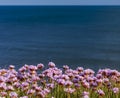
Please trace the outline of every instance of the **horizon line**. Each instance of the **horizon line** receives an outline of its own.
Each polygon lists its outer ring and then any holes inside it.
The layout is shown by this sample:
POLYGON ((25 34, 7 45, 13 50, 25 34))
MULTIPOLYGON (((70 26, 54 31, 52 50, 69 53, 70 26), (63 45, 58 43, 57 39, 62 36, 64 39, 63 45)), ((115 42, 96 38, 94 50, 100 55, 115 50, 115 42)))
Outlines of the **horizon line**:
POLYGON ((28 4, 3 4, 1 5, 0 3, 0 6, 120 6, 120 4, 111 5, 109 4, 102 4, 94 5, 96 4, 91 5, 93 4, 89 4, 83 5, 85 4, 78 5, 76 4, 72 5, 61 5, 63 4, 59 5, 53 4, 54 5, 47 4, 49 5, 40 5, 36 4, 32 5, 28 4))

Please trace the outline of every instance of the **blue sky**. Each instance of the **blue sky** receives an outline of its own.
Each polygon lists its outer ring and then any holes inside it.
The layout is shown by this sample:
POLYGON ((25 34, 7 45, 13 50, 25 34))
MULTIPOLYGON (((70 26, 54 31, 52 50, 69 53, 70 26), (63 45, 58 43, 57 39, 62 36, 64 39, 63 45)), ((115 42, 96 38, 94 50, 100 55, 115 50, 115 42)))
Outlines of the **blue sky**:
POLYGON ((0 0, 0 5, 120 5, 120 0, 0 0))

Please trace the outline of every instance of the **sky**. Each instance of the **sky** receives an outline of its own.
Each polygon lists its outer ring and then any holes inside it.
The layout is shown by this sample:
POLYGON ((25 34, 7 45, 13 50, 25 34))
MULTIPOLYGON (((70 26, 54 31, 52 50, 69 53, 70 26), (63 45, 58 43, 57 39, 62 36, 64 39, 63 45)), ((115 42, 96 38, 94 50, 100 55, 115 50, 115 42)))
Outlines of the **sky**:
POLYGON ((120 0, 0 0, 0 5, 120 5, 120 0))

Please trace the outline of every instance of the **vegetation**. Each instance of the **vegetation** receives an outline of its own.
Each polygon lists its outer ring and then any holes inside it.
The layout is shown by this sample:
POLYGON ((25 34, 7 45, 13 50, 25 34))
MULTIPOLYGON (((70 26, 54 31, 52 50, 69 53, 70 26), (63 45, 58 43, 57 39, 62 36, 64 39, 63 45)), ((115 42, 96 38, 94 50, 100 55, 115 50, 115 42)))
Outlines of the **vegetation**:
POLYGON ((65 65, 64 65, 62 69, 57 68, 53 62, 49 62, 48 65, 49 67, 46 69, 44 69, 44 65, 42 64, 38 64, 37 66, 31 65, 25 65, 16 71, 14 66, 12 65, 10 65, 8 69, 0 69, 0 97, 3 98, 120 98, 120 72, 116 70, 106 69, 99 69, 97 73, 95 75, 95 72, 91 69, 84 69, 81 67, 76 68, 76 70, 70 69, 69 66, 65 65))

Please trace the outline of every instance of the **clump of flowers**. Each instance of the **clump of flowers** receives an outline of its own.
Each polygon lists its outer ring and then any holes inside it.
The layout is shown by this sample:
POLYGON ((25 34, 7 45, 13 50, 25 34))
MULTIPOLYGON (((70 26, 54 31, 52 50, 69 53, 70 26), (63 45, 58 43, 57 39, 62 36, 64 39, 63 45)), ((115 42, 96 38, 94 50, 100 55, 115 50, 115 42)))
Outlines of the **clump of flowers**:
POLYGON ((95 73, 95 71, 91 69, 84 69, 83 67, 79 67, 73 70, 67 65, 63 65, 63 67, 61 69, 57 67, 56 67, 55 63, 51 62, 48 63, 48 68, 46 69, 42 69, 44 68, 44 64, 41 63, 36 65, 28 65, 26 64, 17 70, 16 70, 14 65, 10 65, 8 69, 0 69, 0 98, 120 98, 120 73, 118 70, 104 69, 99 69, 97 73, 95 73))

